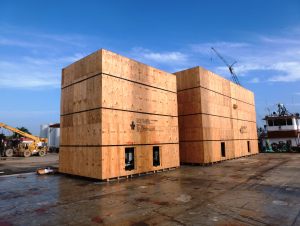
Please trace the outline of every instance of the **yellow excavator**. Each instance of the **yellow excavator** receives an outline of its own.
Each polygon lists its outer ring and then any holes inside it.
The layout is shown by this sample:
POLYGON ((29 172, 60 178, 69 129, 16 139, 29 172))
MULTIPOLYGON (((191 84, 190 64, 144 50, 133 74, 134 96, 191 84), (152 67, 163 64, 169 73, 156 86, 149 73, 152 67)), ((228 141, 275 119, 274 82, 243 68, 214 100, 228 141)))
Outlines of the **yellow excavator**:
POLYGON ((38 154, 40 156, 45 156, 48 150, 47 144, 48 140, 47 138, 41 138, 37 136, 32 135, 15 128, 0 122, 0 127, 9 130, 22 136, 30 139, 30 141, 24 142, 19 142, 15 145, 7 145, 4 153, 7 157, 18 156, 31 157, 29 156, 34 155, 38 154))

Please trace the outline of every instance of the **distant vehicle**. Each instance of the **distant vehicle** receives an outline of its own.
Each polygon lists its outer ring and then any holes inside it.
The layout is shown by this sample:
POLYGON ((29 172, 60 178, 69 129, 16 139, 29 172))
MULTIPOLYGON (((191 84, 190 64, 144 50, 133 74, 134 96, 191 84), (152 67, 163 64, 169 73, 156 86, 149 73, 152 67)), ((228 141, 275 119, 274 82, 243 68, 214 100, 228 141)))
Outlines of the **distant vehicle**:
POLYGON ((22 131, 16 128, 7 125, 3 123, 0 123, 0 127, 9 130, 22 136, 21 138, 7 139, 7 138, 2 140, 1 143, 2 148, 4 148, 4 152, 6 157, 19 156, 29 157, 32 155, 38 154, 39 156, 43 156, 47 154, 48 149, 47 144, 47 139, 45 138, 41 138, 22 131))
POLYGON ((299 113, 294 113, 296 114, 289 113, 285 106, 282 104, 277 104, 278 108, 277 112, 273 112, 272 114, 266 115, 264 119, 266 122, 265 128, 265 132, 261 134, 261 137, 260 137, 264 153, 265 152, 300 152, 300 117, 299 113))

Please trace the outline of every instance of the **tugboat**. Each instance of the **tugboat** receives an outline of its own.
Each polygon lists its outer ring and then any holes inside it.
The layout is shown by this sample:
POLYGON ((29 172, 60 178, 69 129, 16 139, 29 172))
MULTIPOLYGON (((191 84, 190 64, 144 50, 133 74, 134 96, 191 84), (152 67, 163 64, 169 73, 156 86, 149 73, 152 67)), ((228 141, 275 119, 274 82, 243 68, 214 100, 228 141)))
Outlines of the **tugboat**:
POLYGON ((260 137, 263 152, 300 152, 300 117, 299 113, 289 113, 285 106, 282 104, 277 104, 278 108, 277 112, 273 112, 272 114, 266 115, 264 119, 266 123, 265 122, 264 131, 260 137))

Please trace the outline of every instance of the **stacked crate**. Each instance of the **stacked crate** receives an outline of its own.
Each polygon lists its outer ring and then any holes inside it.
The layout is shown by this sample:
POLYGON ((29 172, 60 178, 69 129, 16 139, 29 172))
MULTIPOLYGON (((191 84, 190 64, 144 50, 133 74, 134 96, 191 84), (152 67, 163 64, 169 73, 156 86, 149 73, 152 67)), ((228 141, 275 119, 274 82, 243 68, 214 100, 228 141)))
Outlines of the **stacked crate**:
POLYGON ((200 67, 197 67, 175 73, 177 77, 178 107, 179 123, 180 161, 186 163, 208 163, 220 161, 258 153, 255 105, 254 100, 254 96, 252 92, 213 73, 200 67))
POLYGON ((106 179, 175 167, 179 167, 178 124, 176 82, 176 76, 124 57, 106 50, 102 49, 62 69, 61 117, 61 131, 59 171, 65 173, 100 179, 106 179))

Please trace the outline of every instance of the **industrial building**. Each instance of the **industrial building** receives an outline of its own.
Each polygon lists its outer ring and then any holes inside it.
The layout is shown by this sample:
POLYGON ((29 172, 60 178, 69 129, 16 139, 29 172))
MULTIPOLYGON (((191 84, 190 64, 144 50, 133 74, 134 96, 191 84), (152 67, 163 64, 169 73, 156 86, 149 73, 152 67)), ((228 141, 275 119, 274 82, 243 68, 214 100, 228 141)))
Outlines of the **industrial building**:
POLYGON ((178 106, 179 126, 180 156, 180 161, 184 163, 192 163, 205 164, 254 154, 258 153, 255 105, 254 96, 252 92, 201 67, 196 67, 175 73, 177 77, 178 106))
POLYGON ((58 123, 54 123, 50 124, 44 124, 40 126, 40 137, 43 138, 47 138, 48 142, 47 141, 48 147, 48 151, 53 152, 57 152, 59 151, 60 133, 60 124, 58 123))
POLYGON ((106 50, 102 49, 62 69, 61 112, 61 133, 59 161, 59 172, 100 179, 107 179, 175 167, 179 167, 179 153, 178 120, 176 82, 176 76, 124 57, 106 50))

